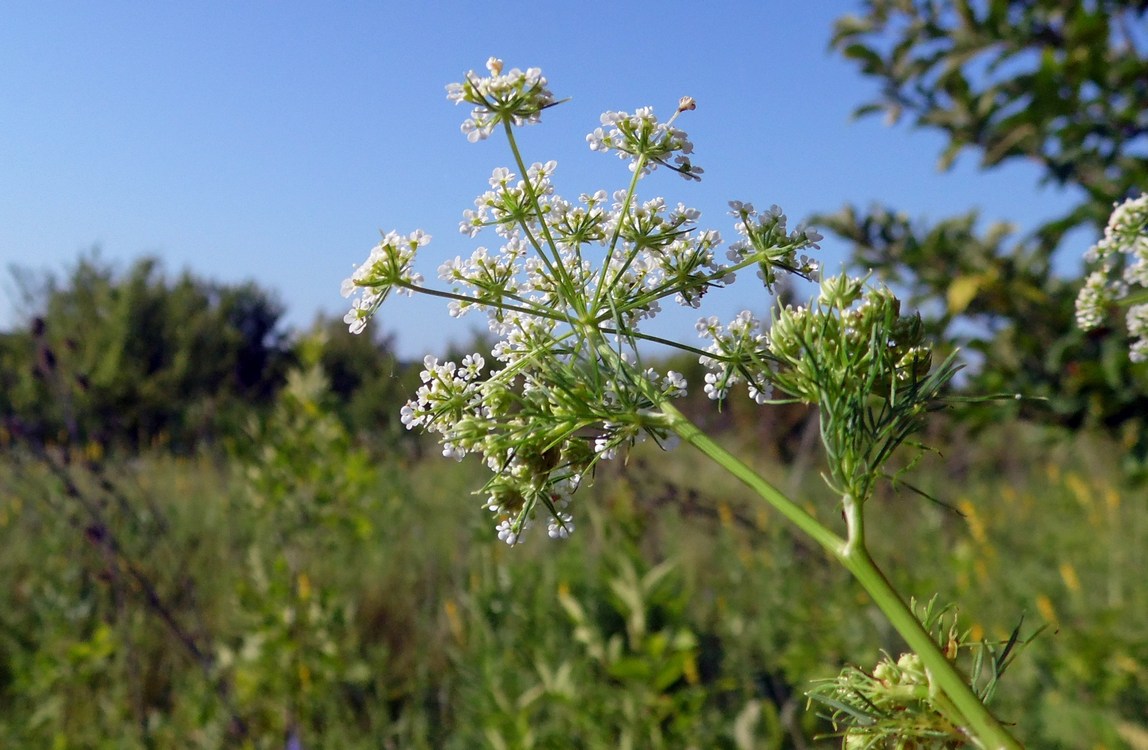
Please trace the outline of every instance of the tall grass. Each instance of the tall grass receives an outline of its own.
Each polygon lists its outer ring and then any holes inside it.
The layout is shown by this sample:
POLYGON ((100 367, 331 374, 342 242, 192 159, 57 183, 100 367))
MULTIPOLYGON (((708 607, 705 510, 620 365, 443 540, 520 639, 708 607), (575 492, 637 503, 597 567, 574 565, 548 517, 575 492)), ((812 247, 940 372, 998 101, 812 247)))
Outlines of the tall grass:
MULTIPOLYGON (((513 549, 494 543, 475 496, 479 469, 469 463, 379 461, 368 479, 353 523, 332 525, 323 543, 303 543, 306 530, 279 540, 284 556, 257 554, 272 511, 251 502, 246 468, 211 457, 184 459, 155 455, 110 465, 103 477, 72 467, 68 472, 99 503, 109 528, 100 530, 42 464, 9 454, 0 473, 0 747, 285 747, 292 738, 306 748, 829 747, 813 737, 827 730, 802 697, 809 680, 831 673, 842 663, 875 664, 874 642, 897 654, 900 645, 848 578, 688 450, 665 457, 641 449, 619 470, 599 476, 577 535, 565 542, 536 541, 513 549), (112 532, 120 545, 117 558, 98 542, 112 532), (140 581, 150 583, 159 602, 150 601, 140 581)), ((1051 445, 1034 430, 1014 427, 970 445, 950 444, 943 464, 964 466, 959 474, 926 465, 912 479, 951 508, 906 491, 884 495, 886 527, 872 529, 877 556, 904 590, 960 601, 979 618, 965 623, 978 638, 1004 639, 1023 615, 1027 632, 1051 623, 1010 669, 995 705, 1036 748, 1146 747, 1148 704, 1148 586, 1144 582, 1148 512, 1144 494, 1118 485, 1113 446, 1082 439, 1051 445)), ((791 475, 791 484, 829 519, 828 491, 814 474, 791 475)), ((741 454, 753 454, 751 440, 729 437, 741 454)))

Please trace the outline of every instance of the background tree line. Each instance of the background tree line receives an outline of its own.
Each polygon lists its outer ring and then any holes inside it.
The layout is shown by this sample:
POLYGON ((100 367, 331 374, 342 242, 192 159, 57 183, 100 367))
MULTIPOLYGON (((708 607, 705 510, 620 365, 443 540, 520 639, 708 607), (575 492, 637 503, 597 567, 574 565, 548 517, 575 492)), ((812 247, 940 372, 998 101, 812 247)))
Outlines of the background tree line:
POLYGON ((299 363, 299 347, 312 338, 322 342, 319 360, 326 374, 340 414, 354 430, 390 429, 398 381, 379 374, 398 372, 388 341, 369 336, 349 337, 341 322, 319 318, 308 336, 294 336, 283 324, 284 307, 274 294, 252 282, 229 284, 203 279, 187 271, 169 278, 157 258, 145 257, 120 270, 93 253, 82 258, 62 276, 12 269, 23 311, 21 323, 0 335, 0 420, 10 440, 111 444, 134 448, 159 444, 181 450, 231 435, 270 402, 285 383, 287 372, 299 363))

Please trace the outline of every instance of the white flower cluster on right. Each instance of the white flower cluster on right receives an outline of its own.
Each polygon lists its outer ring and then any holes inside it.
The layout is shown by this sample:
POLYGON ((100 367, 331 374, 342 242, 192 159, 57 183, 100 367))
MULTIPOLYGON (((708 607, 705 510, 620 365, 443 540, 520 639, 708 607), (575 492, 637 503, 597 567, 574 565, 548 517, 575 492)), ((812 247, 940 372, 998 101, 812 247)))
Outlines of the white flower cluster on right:
POLYGON ((1126 305, 1125 321, 1130 339, 1130 359, 1134 362, 1148 361, 1148 192, 1117 205, 1111 215, 1102 239, 1085 253, 1085 259, 1096 268, 1088 275, 1076 301, 1077 326, 1086 331, 1100 327, 1109 318, 1111 306, 1122 303, 1126 305))

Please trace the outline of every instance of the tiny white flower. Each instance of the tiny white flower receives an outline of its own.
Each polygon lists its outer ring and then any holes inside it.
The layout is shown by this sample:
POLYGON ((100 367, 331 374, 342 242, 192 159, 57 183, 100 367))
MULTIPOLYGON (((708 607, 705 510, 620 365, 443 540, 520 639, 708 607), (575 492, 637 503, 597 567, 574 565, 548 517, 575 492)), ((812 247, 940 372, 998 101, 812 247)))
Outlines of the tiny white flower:
POLYGON ((510 520, 503 520, 495 527, 498 539, 513 547, 518 541, 518 534, 513 531, 510 520))
POLYGON ((574 530, 573 517, 567 513, 560 512, 556 517, 552 517, 548 525, 548 534, 550 538, 559 539, 567 539, 574 530))

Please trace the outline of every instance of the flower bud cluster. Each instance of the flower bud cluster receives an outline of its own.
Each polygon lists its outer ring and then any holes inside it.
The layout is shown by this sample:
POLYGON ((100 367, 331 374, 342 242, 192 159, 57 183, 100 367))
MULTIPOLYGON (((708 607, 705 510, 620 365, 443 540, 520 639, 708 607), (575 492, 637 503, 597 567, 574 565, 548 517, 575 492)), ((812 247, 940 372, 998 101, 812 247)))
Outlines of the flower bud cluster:
POLYGON ((1085 253, 1085 259, 1096 267, 1086 279, 1076 301, 1076 316, 1079 327, 1086 331, 1096 329, 1106 322, 1110 307, 1123 302, 1128 307, 1125 318, 1128 333, 1131 338, 1130 357, 1133 362, 1148 361, 1148 284, 1148 193, 1117 205, 1110 217, 1102 239, 1085 253))
POLYGON ((886 288, 866 288, 863 280, 842 275, 822 280, 820 295, 812 306, 786 306, 777 311, 768 336, 768 352, 780 366, 774 380, 782 389, 808 403, 818 403, 823 399, 829 382, 842 393, 857 393, 887 396, 890 388, 919 381, 931 370, 931 349, 925 345, 924 328, 918 315, 903 317, 900 313, 900 301, 886 288))
POLYGON ((903 653, 895 663, 887 658, 878 663, 873 670, 873 677, 887 688, 906 686, 920 686, 928 684, 928 679, 923 665, 919 656, 914 653, 903 653))
POLYGON ((772 379, 777 388, 800 401, 818 406, 821 434, 830 469, 828 480, 835 491, 862 504, 870 497, 894 448, 917 429, 957 369, 950 356, 936 372, 932 367, 932 350, 926 343, 919 315, 901 316, 899 300, 886 288, 868 288, 864 280, 843 275, 822 280, 820 296, 808 306, 787 306, 776 310, 767 338, 767 354, 776 364, 772 379))

